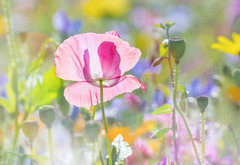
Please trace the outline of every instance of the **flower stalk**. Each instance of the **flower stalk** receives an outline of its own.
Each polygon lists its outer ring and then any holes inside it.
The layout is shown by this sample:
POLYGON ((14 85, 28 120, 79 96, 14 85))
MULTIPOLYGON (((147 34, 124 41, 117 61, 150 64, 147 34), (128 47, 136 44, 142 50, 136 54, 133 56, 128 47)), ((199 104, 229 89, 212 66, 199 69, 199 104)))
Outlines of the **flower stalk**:
POLYGON ((185 126, 187 130, 188 134, 190 138, 190 140, 192 144, 197 160, 200 165, 201 165, 201 163, 197 149, 194 141, 193 138, 192 134, 186 119, 183 113, 179 107, 178 106, 177 101, 177 97, 178 81, 179 69, 179 65, 178 63, 176 64, 175 77, 174 93, 173 99, 174 103, 174 107, 175 107, 177 111, 180 115, 183 120, 185 126))
POLYGON ((205 157, 205 124, 204 126, 205 117, 203 116, 205 116, 204 112, 201 113, 202 119, 202 165, 204 165, 205 157))
POLYGON ((99 80, 100 84, 100 98, 101 104, 102 116, 104 124, 106 135, 107 144, 109 159, 109 165, 112 165, 111 151, 110 140, 108 133, 108 129, 107 122, 104 109, 103 96, 103 80, 99 80))

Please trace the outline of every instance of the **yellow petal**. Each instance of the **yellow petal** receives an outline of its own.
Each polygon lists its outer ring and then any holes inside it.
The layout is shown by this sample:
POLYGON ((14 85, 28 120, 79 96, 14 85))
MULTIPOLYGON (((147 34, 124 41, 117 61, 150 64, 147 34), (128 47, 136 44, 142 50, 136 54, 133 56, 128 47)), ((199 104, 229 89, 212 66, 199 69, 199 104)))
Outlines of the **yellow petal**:
POLYGON ((225 45, 230 45, 228 46, 235 44, 233 42, 225 37, 221 36, 219 36, 218 39, 219 42, 225 45))
POLYGON ((213 49, 219 50, 225 53, 228 53, 234 55, 238 55, 239 51, 239 49, 234 45, 228 46, 218 43, 214 43, 216 44, 212 44, 211 47, 213 49))
POLYGON ((232 36, 234 42, 240 46, 240 35, 236 33, 233 33, 232 36))

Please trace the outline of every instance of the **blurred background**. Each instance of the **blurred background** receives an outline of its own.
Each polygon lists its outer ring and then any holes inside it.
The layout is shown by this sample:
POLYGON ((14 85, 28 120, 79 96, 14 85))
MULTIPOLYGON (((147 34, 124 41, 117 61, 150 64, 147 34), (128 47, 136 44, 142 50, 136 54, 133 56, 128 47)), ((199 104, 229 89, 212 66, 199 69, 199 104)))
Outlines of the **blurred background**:
MULTIPOLYGON (((163 40, 167 39, 166 32, 155 25, 169 21, 176 23, 170 30, 170 37, 183 37, 186 41, 187 46, 185 54, 180 64, 180 86, 184 86, 184 94, 179 95, 179 101, 186 104, 185 113, 188 118, 197 143, 201 144, 200 133, 200 114, 196 104, 195 98, 200 95, 206 95, 211 99, 206 112, 206 158, 209 164, 222 165, 239 164, 240 130, 239 124, 240 114, 240 90, 239 75, 235 76, 234 71, 240 67, 240 56, 221 52, 211 48, 211 44, 218 42, 217 37, 223 36, 232 40, 232 33, 240 33, 240 0, 107 0, 2 0, 0 8, 0 95, 10 101, 7 85, 11 81, 9 76, 11 65, 13 60, 6 40, 11 40, 8 35, 4 15, 4 1, 8 1, 12 32, 15 44, 15 55, 18 62, 19 111, 17 119, 21 121, 27 108, 32 109, 26 119, 38 120, 40 124, 40 131, 35 144, 36 154, 46 156, 48 155, 46 144, 46 129, 39 119, 36 109, 44 104, 53 104, 56 109, 56 119, 53 125, 54 152, 56 165, 71 164, 74 160, 81 164, 99 164, 98 152, 95 152, 96 146, 91 143, 87 142, 84 127, 90 118, 91 110, 81 109, 68 104, 62 96, 64 88, 71 83, 53 79, 55 83, 47 82, 48 86, 45 88, 44 83, 47 78, 46 72, 51 75, 51 69, 53 65, 54 53, 58 44, 73 35, 86 32, 103 33, 109 31, 116 30, 122 39, 141 50, 142 54, 140 62, 129 72, 147 85, 147 90, 145 94, 138 90, 131 94, 121 95, 106 104, 106 113, 112 126, 112 136, 118 133, 127 134, 132 150, 140 150, 124 162, 131 165, 139 164, 134 157, 139 157, 141 163, 145 165, 151 165, 161 161, 165 156, 173 160, 173 151, 170 131, 163 136, 159 137, 153 136, 153 130, 148 127, 151 120, 159 128, 170 128, 171 115, 156 116, 150 115, 152 111, 165 103, 172 104, 172 90, 169 67, 167 61, 163 61, 157 68, 152 66, 153 61, 161 55, 160 46, 163 40), (47 98, 51 89, 51 98, 47 98), (30 101, 33 106, 26 106, 30 101), (43 56, 41 63, 38 58, 43 56), (47 39, 54 40, 48 43, 47 39)), ((1 107, 0 134, 0 144, 3 151, 11 150, 11 143, 15 128, 13 120, 17 117, 10 111, 6 111, 1 107)), ((186 131, 179 117, 178 123, 179 131, 180 156, 183 163, 191 165, 194 160, 189 140, 186 136, 186 131)), ((20 153, 29 154, 29 144, 21 131, 18 145, 20 153)), ((23 164, 28 164, 30 159, 21 157, 14 160, 23 164)), ((102 121, 101 114, 97 105, 96 120, 102 121)), ((2 157, 3 162, 7 155, 2 157)), ((236 47, 240 48, 240 42, 236 47)))

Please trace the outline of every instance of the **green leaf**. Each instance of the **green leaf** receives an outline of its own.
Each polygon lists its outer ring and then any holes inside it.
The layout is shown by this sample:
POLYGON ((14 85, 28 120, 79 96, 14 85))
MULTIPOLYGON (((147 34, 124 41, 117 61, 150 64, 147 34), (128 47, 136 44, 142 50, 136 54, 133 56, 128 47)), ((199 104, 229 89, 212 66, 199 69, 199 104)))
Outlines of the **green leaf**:
POLYGON ((171 128, 164 128, 160 130, 159 130, 155 133, 152 135, 155 137, 160 138, 164 136, 170 129, 171 128))
POLYGON ((165 104, 163 105, 152 112, 153 115, 170 114, 172 112, 173 108, 168 104, 165 104))
POLYGON ((34 71, 39 68, 40 68, 40 67, 43 63, 44 59, 45 61, 46 55, 46 49, 48 45, 49 47, 49 44, 53 44, 56 48, 58 45, 53 39, 49 38, 45 40, 42 45, 38 54, 38 58, 34 61, 32 63, 28 68, 27 71, 27 75, 31 74, 34 71))
POLYGON ((13 113, 14 111, 14 109, 10 102, 4 98, 0 98, 0 106, 1 106, 5 109, 10 113, 13 113))
MULTIPOLYGON (((41 106, 49 104, 58 97, 58 93, 63 84, 62 80, 56 77, 55 74, 55 70, 53 66, 52 69, 43 75, 43 82, 41 83, 38 81, 37 85, 34 88, 31 93, 32 97, 33 105, 34 108, 41 106)), ((34 110, 36 109, 32 109, 34 110)))
POLYGON ((38 163, 38 165, 51 165, 51 164, 48 158, 46 157, 37 155, 34 153, 33 155, 29 155, 30 157, 38 163))
POLYGON ((159 48, 160 52, 160 56, 163 57, 167 55, 168 51, 168 46, 166 42, 162 42, 161 46, 160 44, 160 50, 159 48))

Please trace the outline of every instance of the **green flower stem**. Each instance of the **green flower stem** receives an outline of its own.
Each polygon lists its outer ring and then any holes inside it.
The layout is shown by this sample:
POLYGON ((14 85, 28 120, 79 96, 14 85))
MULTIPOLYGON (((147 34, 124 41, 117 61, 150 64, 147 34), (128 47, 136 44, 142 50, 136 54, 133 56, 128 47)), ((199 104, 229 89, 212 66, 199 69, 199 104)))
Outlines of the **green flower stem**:
POLYGON ((100 84, 100 98, 101 104, 102 116, 104 123, 105 130, 106 134, 107 145, 108 149, 109 161, 109 165, 112 165, 111 151, 110 140, 108 133, 107 121, 106 118, 104 110, 103 95, 103 86, 102 81, 104 80, 99 80, 100 84))
MULTIPOLYGON (((30 140, 30 145, 31 155, 33 156, 34 155, 33 150, 33 142, 34 141, 30 140)), ((31 165, 33 165, 33 159, 31 157, 31 165)))
POLYGON ((193 138, 192 134, 186 119, 183 113, 178 106, 177 101, 177 96, 178 82, 179 66, 179 64, 176 64, 175 77, 174 93, 173 97, 174 105, 177 111, 180 115, 183 120, 184 124, 186 128, 192 144, 197 160, 200 165, 201 165, 201 163, 197 149, 194 141, 193 138))
POLYGON ((93 108, 93 111, 91 119, 94 120, 96 111, 95 105, 93 108))
POLYGON ((50 155, 51 164, 53 165, 54 163, 53 147, 52 136, 52 129, 50 128, 48 128, 48 140, 49 154, 50 154, 49 157, 50 155))
MULTIPOLYGON (((177 165, 179 164, 178 157, 178 147, 176 137, 176 111, 174 107, 172 114, 172 129, 174 141, 175 157, 175 161, 177 165)), ((168 60, 170 72, 171 78, 172 87, 174 88, 175 84, 173 72, 171 58, 170 51, 168 51, 168 60)), ((166 32, 168 40, 170 39, 169 30, 166 30, 166 32)))
POLYGON ((205 117, 203 116, 205 116, 204 112, 201 113, 202 117, 202 165, 204 165, 205 157, 205 130, 204 125, 205 117))

